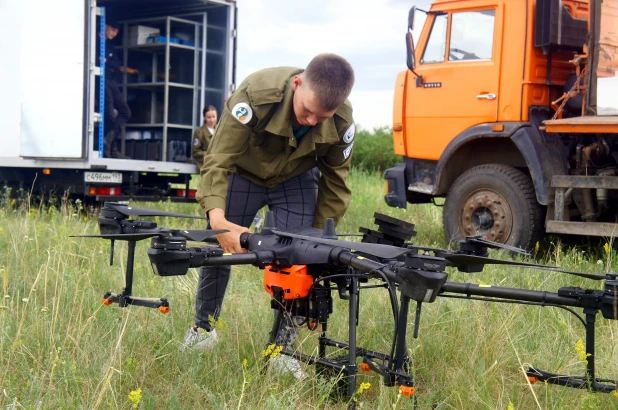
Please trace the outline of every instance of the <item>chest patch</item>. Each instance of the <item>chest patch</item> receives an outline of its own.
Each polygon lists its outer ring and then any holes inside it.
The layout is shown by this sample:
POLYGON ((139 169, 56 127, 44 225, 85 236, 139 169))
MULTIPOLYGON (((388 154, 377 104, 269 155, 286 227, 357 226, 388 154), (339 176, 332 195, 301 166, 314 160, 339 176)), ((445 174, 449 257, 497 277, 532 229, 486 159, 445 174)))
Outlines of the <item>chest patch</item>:
POLYGON ((251 120, 253 115, 251 107, 246 103, 242 102, 235 105, 231 110, 232 114, 239 122, 243 124, 247 124, 251 120))
POLYGON ((343 141, 344 143, 348 143, 352 142, 355 136, 355 123, 351 124, 345 132, 343 137, 343 141))

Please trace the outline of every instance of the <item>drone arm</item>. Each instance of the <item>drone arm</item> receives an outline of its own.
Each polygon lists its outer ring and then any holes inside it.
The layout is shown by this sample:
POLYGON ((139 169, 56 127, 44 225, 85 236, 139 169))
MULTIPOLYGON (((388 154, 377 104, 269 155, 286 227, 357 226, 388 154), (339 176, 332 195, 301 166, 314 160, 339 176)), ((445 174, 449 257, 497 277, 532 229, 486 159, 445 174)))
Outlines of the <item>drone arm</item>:
POLYGON ((505 299, 526 301, 567 306, 581 306, 578 298, 561 296, 556 293, 541 291, 530 290, 511 288, 487 286, 468 283, 452 282, 446 282, 442 287, 440 293, 448 292, 469 295, 492 297, 496 297, 505 299))

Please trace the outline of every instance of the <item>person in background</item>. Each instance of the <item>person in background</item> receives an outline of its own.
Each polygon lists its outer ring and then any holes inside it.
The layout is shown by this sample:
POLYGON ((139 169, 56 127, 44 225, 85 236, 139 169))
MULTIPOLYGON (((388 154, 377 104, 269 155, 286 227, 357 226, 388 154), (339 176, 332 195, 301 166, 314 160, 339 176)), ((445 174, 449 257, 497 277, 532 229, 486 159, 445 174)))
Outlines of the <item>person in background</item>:
POLYGON ((192 156, 196 165, 199 170, 203 164, 204 157, 206 153, 211 140, 214 134, 217 121, 217 111, 215 107, 211 105, 204 108, 203 113, 204 124, 193 133, 192 156))
POLYGON ((122 65, 115 53, 113 41, 119 33, 119 24, 112 20, 108 20, 105 25, 105 35, 106 39, 105 52, 105 97, 104 120, 105 133, 104 140, 104 158, 115 158, 128 159, 119 151, 116 138, 121 135, 122 128, 131 116, 131 112, 118 85, 121 80, 121 69, 122 65))
MULTIPOLYGON (((354 71, 346 60, 336 54, 322 54, 313 58, 306 68, 279 67, 262 70, 248 76, 227 101, 217 129, 217 137, 213 139, 204 159, 197 198, 207 216, 211 229, 224 229, 230 231, 216 236, 225 253, 245 253, 239 242, 241 234, 247 232, 258 210, 267 204, 273 212, 277 229, 292 231, 309 227, 323 228, 327 218, 333 218, 337 224, 344 215, 351 198, 351 192, 346 183, 350 168, 355 130, 351 105, 347 99, 354 83, 354 71)), ((211 322, 218 319, 231 270, 231 266, 201 267, 197 292, 195 326, 188 330, 183 347, 210 348, 218 338, 211 322)), ((295 337, 295 330, 288 319, 275 338, 278 345, 288 345, 295 337)), ((277 367, 289 370, 298 378, 302 378, 304 373, 295 359, 287 356, 278 356, 280 363, 277 367)))

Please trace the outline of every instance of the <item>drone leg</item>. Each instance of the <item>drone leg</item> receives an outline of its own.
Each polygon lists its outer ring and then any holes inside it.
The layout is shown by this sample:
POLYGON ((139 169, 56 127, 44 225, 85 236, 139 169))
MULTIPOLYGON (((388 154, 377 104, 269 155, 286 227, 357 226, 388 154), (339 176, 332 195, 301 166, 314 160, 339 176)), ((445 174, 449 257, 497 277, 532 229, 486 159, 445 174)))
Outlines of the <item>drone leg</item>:
POLYGON ((595 322, 598 311, 597 309, 589 308, 585 308, 584 311, 586 315, 586 342, 587 370, 587 377, 589 385, 589 388, 594 386, 597 382, 595 379, 595 322))
MULTIPOLYGON (((407 321, 408 315, 410 298, 402 294, 401 299, 398 322, 398 332, 397 336, 393 370, 397 371, 401 370, 404 364, 407 353, 406 344, 405 342, 406 338, 407 321)), ((396 380, 389 380, 390 384, 385 380, 385 384, 392 386, 396 380)))
POLYGON ((115 239, 114 241, 113 239, 109 242, 111 242, 110 247, 110 266, 113 266, 114 252, 115 239))
POLYGON ((349 350, 348 363, 345 368, 348 378, 348 396, 351 408, 354 408, 354 402, 352 399, 356 390, 356 375, 357 371, 356 358, 357 351, 356 344, 357 317, 358 313, 358 299, 359 293, 358 278, 352 276, 350 286, 349 315, 349 350))
POLYGON ((321 324, 321 334, 320 332, 318 351, 319 358, 323 358, 322 359, 326 357, 326 345, 325 341, 327 336, 327 323, 326 321, 321 324))
POLYGON ((128 304, 126 298, 131 295, 132 291, 132 285, 134 265, 134 261, 136 242, 134 241, 128 241, 128 247, 127 264, 125 278, 125 287, 119 301, 119 307, 126 307, 128 304))

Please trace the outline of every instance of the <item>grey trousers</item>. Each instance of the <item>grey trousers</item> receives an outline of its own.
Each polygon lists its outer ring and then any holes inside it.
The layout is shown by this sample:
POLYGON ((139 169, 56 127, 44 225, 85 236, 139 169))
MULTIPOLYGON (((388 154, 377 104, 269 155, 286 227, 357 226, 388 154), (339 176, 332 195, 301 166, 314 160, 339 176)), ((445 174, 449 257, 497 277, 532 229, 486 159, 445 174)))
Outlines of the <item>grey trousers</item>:
MULTIPOLYGON (((228 221, 244 227, 250 226, 256 214, 262 207, 267 205, 274 214, 277 229, 286 230, 309 228, 313 226, 317 196, 319 176, 319 169, 315 168, 272 188, 265 188, 257 185, 235 174, 230 174, 226 203, 225 216, 228 221)), ((195 322, 197 326, 210 331, 211 327, 210 319, 216 320, 220 313, 231 270, 229 265, 219 267, 200 267, 199 278, 196 299, 196 311, 195 322)))

